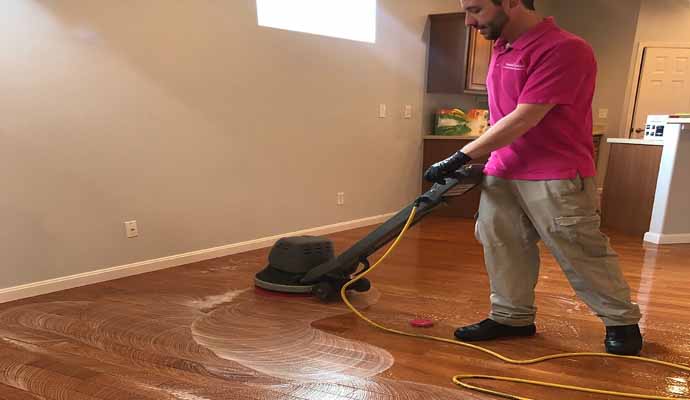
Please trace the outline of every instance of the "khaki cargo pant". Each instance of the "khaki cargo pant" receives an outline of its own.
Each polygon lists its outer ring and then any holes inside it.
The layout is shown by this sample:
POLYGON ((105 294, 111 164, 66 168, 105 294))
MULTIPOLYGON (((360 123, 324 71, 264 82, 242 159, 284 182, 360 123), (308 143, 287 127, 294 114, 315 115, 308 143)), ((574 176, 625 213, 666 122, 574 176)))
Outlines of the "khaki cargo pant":
POLYGON ((576 293, 603 321, 606 326, 614 326, 636 324, 640 319, 639 307, 631 301, 629 287, 622 275, 619 267, 617 254, 611 249, 608 238, 599 231, 600 219, 596 206, 596 187, 593 178, 537 181, 508 180, 490 176, 484 178, 475 235, 484 247, 485 262, 491 285, 491 309, 490 318, 500 323, 515 326, 529 325, 534 322, 536 312, 534 290, 538 280, 540 259, 537 244, 540 238, 557 260, 576 293))

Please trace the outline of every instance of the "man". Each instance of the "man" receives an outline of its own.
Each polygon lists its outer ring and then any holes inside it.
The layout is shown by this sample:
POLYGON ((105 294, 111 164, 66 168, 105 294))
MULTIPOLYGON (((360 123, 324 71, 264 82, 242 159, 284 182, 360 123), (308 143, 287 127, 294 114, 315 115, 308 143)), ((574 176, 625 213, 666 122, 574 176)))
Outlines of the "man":
POLYGON ((638 325, 640 318, 639 307, 630 300, 630 290, 621 273, 616 254, 609 245, 608 238, 600 232, 596 201, 595 172, 592 137, 592 104, 597 68, 593 51, 585 41, 559 28, 552 18, 542 18, 534 11, 534 0, 460 0, 466 15, 466 24, 478 30, 486 39, 495 41, 487 83, 492 126, 486 133, 450 157, 431 166, 425 173, 426 180, 439 182, 470 160, 492 153, 486 166, 475 235, 483 245, 486 266, 491 286, 491 311, 487 320, 455 330, 455 337, 462 341, 479 341, 511 336, 530 336, 535 334, 534 290, 539 274, 539 253, 537 242, 541 238, 555 257, 578 296, 602 319, 606 327, 605 348, 611 354, 638 355, 643 345, 638 325))

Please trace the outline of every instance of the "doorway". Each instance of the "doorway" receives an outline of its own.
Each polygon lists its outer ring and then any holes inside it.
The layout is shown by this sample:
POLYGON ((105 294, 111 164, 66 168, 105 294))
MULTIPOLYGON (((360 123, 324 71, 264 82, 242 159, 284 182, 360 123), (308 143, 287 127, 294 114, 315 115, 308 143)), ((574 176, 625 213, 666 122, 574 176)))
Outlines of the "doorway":
POLYGON ((628 119, 629 137, 633 139, 640 139, 644 137, 647 115, 661 115, 690 112, 690 45, 659 45, 657 46, 641 46, 641 53, 638 59, 640 67, 637 73, 637 84, 633 94, 632 115, 628 119))

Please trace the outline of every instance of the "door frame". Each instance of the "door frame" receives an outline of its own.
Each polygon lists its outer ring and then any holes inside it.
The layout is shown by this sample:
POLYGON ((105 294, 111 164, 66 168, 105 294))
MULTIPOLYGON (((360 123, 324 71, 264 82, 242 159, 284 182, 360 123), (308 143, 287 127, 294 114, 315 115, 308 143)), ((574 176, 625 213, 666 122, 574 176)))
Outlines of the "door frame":
POLYGON ((667 48, 690 49, 690 43, 686 42, 662 42, 648 41, 639 43, 634 60, 629 75, 626 93, 624 100, 624 108, 625 112, 619 125, 619 132, 624 133, 624 138, 630 138, 636 102, 644 58, 644 53, 647 48, 667 48))

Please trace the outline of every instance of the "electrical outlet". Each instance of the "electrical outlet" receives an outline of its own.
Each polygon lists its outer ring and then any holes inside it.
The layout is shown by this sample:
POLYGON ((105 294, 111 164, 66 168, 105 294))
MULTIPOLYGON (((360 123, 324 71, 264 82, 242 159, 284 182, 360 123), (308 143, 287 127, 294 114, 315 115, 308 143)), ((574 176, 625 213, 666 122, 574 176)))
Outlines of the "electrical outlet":
POLYGON ((387 108, 386 104, 380 104, 379 107, 379 118, 386 118, 387 114, 387 108))
POLYGON ((336 204, 339 205, 344 205, 345 203, 345 193, 343 192, 338 192, 337 195, 337 200, 336 204))
POLYGON ((599 109, 599 118, 602 119, 607 119, 608 117, 608 109, 599 109))
POLYGON ((403 115, 405 119, 411 119, 412 117, 412 105, 405 105, 404 108, 403 115))
POLYGON ((134 220, 132 221, 128 221, 124 222, 125 228, 126 237, 129 238, 137 237, 138 235, 138 229, 137 222, 138 221, 134 220))

